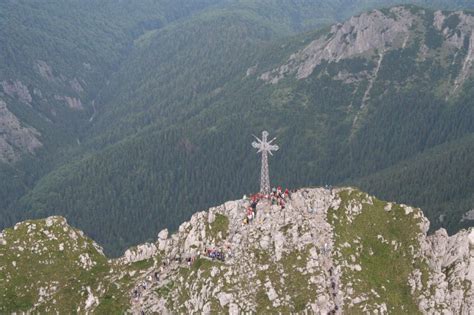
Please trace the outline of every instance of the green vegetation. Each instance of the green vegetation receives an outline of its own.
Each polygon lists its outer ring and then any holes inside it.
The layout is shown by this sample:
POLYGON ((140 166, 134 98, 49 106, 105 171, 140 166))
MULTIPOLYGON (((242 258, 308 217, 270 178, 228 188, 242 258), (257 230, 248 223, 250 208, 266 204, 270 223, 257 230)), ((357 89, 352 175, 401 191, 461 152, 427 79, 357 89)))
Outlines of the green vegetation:
POLYGON ((223 214, 216 213, 214 222, 208 225, 208 227, 207 234, 212 238, 216 240, 220 232, 221 237, 219 238, 221 239, 226 239, 228 234, 229 218, 225 215, 221 215, 223 214))
POLYGON ((459 140, 441 145, 396 164, 389 168, 356 181, 357 185, 376 195, 389 200, 397 200, 397 202, 412 203, 422 206, 423 211, 431 220, 430 230, 436 230, 441 226, 447 227, 449 233, 455 233, 460 228, 469 228, 470 222, 458 222, 466 210, 471 208, 474 201, 474 193, 470 187, 474 187, 474 181, 472 165, 474 165, 474 135, 469 135, 459 140))
POLYGON ((167 298, 169 294, 173 288, 174 286, 174 282, 170 282, 165 285, 161 287, 158 289, 157 290, 158 295, 162 297, 167 298))
MULTIPOLYGON (((201 258, 197 258, 199 259, 196 259, 192 266, 192 270, 196 271, 200 270, 205 273, 207 273, 205 272, 209 273, 211 268, 213 264, 210 260, 201 258)), ((208 275, 210 274, 206 274, 208 275)))
POLYGON ((290 310, 292 312, 301 312, 305 310, 307 305, 315 301, 315 293, 316 289, 315 286, 310 284, 310 274, 303 274, 302 272, 298 272, 298 268, 306 268, 306 264, 309 258, 308 250, 298 251, 296 250, 284 255, 281 262, 283 267, 284 274, 289 275, 285 280, 285 286, 283 289, 291 298, 294 309, 290 310))
POLYGON ((15 229, 5 229, 4 236, 7 246, 0 246, 0 264, 2 268, 0 272, 0 312, 5 313, 31 310, 41 293, 47 302, 35 310, 39 312, 46 312, 65 311, 72 312, 76 311, 78 301, 82 300, 82 296, 87 296, 87 287, 95 289, 101 280, 105 278, 109 270, 106 257, 97 251, 90 239, 80 236, 78 231, 65 225, 63 219, 57 219, 52 225, 47 226, 45 220, 24 222, 15 229))
POLYGON ((454 29, 458 26, 461 21, 458 14, 453 14, 446 18, 446 19, 443 24, 443 28, 447 27, 453 30, 454 29))
POLYGON ((293 224, 291 223, 289 223, 284 226, 280 228, 280 231, 284 233, 285 234, 287 234, 288 230, 290 230, 293 226, 293 224))
MULTIPOLYGON (((190 268, 186 267, 180 267, 178 273, 179 280, 180 284, 174 283, 172 281, 157 291, 159 295, 166 298, 168 306, 175 311, 182 312, 186 310, 184 303, 190 299, 190 296, 195 296, 200 294, 202 287, 206 285, 206 281, 210 278, 215 287, 218 277, 211 277, 211 269, 215 266, 223 266, 222 262, 213 261, 203 258, 197 258, 190 268), (173 296, 169 296, 171 292, 173 292, 173 296)), ((217 299, 211 299, 211 311, 219 313, 223 311, 217 299)))
MULTIPOLYGON (((342 191, 340 195, 342 202, 338 209, 332 209, 328 214, 329 223, 333 224, 336 237, 335 247, 340 251, 344 260, 348 260, 352 256, 357 257, 354 263, 360 265, 362 271, 355 271, 347 267, 342 270, 344 284, 352 283, 355 294, 367 294, 371 304, 376 303, 385 303, 389 312, 415 314, 419 313, 417 305, 410 292, 410 288, 407 283, 408 276, 415 268, 422 271, 424 280, 426 279, 428 267, 422 258, 413 258, 412 248, 417 252, 420 246, 417 242, 417 236, 420 232, 418 226, 420 219, 417 215, 420 210, 416 209, 407 214, 403 207, 393 204, 389 212, 385 208, 387 203, 373 198, 368 202, 368 195, 358 191, 342 191), (346 216, 348 207, 361 203, 363 211, 355 217, 351 223, 346 216), (378 297, 370 293, 372 289, 378 292, 378 297), (359 281, 353 281, 355 277, 359 281), (396 245, 397 250, 393 250, 396 245)), ((362 305, 356 305, 351 311, 357 312, 362 310, 356 310, 362 305)))
POLYGON ((308 273, 304 274, 300 271, 305 268, 309 257, 309 248, 304 250, 295 250, 283 255, 279 262, 271 260, 269 254, 263 251, 257 250, 254 252, 259 266, 269 265, 268 269, 264 270, 258 271, 257 276, 261 283, 261 285, 256 295, 257 313, 265 313, 270 311, 286 313, 296 313, 304 311, 309 303, 314 303, 315 299, 316 286, 310 284, 309 278, 313 275, 308 273), (291 297, 291 308, 282 307, 275 309, 272 304, 267 295, 263 284, 267 282, 269 280, 276 291, 282 296, 287 295, 291 297), (285 276, 282 280, 282 275, 287 275, 285 276), (284 280, 284 284, 280 281, 284 280))
MULTIPOLYGON (((101 314, 130 312, 131 294, 138 285, 161 265, 163 252, 142 261, 127 263, 122 260, 108 260, 97 245, 80 231, 69 226, 61 216, 46 219, 25 221, 3 231, 0 237, 0 314, 25 311, 45 313, 73 313, 83 310, 91 293, 97 302, 90 311, 101 314)), ((417 240, 426 241, 421 225, 423 218, 419 209, 382 201, 353 188, 338 190, 341 202, 337 209, 329 208, 326 218, 333 228, 334 245, 331 249, 333 264, 340 278, 337 282, 344 291, 346 312, 361 314, 379 309, 383 303, 390 313, 418 314, 417 298, 431 289, 431 297, 435 296, 435 285, 428 286, 428 278, 440 275, 428 266, 429 256, 425 256, 417 240), (415 269, 421 271, 421 286, 412 294, 408 280, 415 269), (365 301, 351 305, 356 297, 366 297, 365 301)), ((259 245, 245 242, 232 259, 225 262, 199 257, 191 264, 174 262, 161 274, 158 282, 148 283, 144 301, 153 301, 157 298, 163 298, 168 309, 177 312, 189 311, 189 303, 210 309, 211 313, 226 313, 233 304, 221 306, 221 302, 229 298, 221 293, 232 294, 232 303, 237 304, 242 312, 253 311, 259 313, 298 313, 309 311, 309 306, 317 303, 319 295, 331 293, 327 263, 329 258, 320 251, 318 243, 324 238, 295 241, 289 234, 280 257, 276 250, 262 250, 259 245)), ((302 218, 290 225, 278 217, 268 226, 284 233, 290 229, 304 232, 308 226, 318 222, 321 218, 302 218)), ((189 235, 185 229, 171 239, 178 240, 168 252, 168 259, 177 254, 183 254, 180 244, 189 235)), ((212 230, 227 231, 229 222, 226 216, 220 214, 212 224, 212 230)), ((270 231, 256 226, 250 232, 262 237, 270 231)), ((456 268, 457 261, 441 271, 446 275, 452 275, 456 268)), ((199 216, 198 226, 208 230, 205 217, 199 216)), ((249 226, 242 226, 241 234, 248 232, 249 226)), ((316 226, 312 233, 325 233, 316 226)), ((464 289, 470 285, 466 279, 464 289)), ((296 205, 299 200, 293 199, 296 205)))
POLYGON ((152 258, 149 259, 143 260, 135 262, 131 265, 132 268, 137 270, 146 269, 154 265, 154 259, 152 258))
POLYGON ((123 288, 121 289, 117 288, 115 284, 110 284, 109 290, 105 294, 100 300, 100 303, 95 310, 95 313, 100 314, 117 314, 121 313, 122 314, 126 312, 129 306, 129 298, 126 293, 128 292, 123 292, 123 288))
MULTIPOLYGON (((445 99, 461 66, 467 49, 457 52, 431 51, 424 62, 417 53, 422 42, 439 49, 442 36, 432 25, 433 11, 409 7, 423 21, 406 49, 387 52, 368 101, 361 112, 367 81, 345 83, 333 78, 339 73, 373 72, 378 60, 362 57, 319 66, 307 80, 284 79, 277 85, 265 84, 257 76, 286 62, 290 55, 320 36, 326 37, 328 29, 314 30, 368 8, 392 5, 395 1, 323 1, 303 2, 242 0, 238 1, 209 0, 73 1, 49 1, 42 6, 24 2, 3 2, 0 7, 0 57, 9 61, 0 66, 0 80, 18 78, 32 90, 35 86, 43 92, 43 99, 36 97, 30 106, 2 94, 15 114, 25 123, 39 129, 45 148, 13 165, 0 165, 0 227, 9 226, 20 220, 61 214, 104 246, 107 254, 118 257, 127 247, 155 237, 160 228, 175 229, 197 209, 203 209, 258 189, 258 158, 250 152, 251 135, 266 129, 277 136, 282 151, 271 158, 272 182, 291 187, 344 183, 355 184, 378 195, 423 207, 436 227, 442 225, 452 232, 471 223, 459 222, 463 212, 472 208, 472 141, 474 114, 472 81, 467 81, 457 96, 445 99), (53 95, 68 95, 81 98, 85 111, 71 111, 53 95), (45 80, 34 67, 39 59, 52 67, 54 81, 45 80), (83 92, 74 91, 68 82, 76 78, 85 82, 83 92), (449 214, 444 222, 437 221, 439 214, 449 214), (95 117, 92 100, 97 108, 95 117)), ((445 8, 473 8, 467 1, 420 1, 414 3, 445 8)), ((451 16, 446 22, 452 27, 458 22, 451 16)))

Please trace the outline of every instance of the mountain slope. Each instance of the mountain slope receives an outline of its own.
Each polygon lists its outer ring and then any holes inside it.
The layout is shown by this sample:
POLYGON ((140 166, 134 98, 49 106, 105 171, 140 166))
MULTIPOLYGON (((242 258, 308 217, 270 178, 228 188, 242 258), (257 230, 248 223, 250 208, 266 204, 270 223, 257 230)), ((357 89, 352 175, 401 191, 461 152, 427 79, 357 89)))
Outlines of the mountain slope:
POLYGON ((464 228, 472 225, 471 221, 462 219, 466 212, 471 209, 474 202, 474 196, 471 188, 474 184, 473 179, 474 151, 473 134, 460 140, 437 146, 412 158, 403 161, 389 168, 356 181, 357 185, 366 189, 371 193, 380 194, 383 198, 390 199, 397 197, 400 202, 406 202, 413 201, 426 207, 425 214, 433 218, 431 228, 437 228, 444 225, 450 233, 455 233, 459 227, 464 228), (438 191, 440 194, 432 194, 431 191, 438 191))
MULTIPOLYGON (((17 204, 19 218, 64 214, 105 246, 106 250, 118 254, 120 250, 149 238, 161 227, 175 228, 197 208, 205 208, 255 189, 258 176, 258 159, 250 154, 251 135, 266 129, 277 136, 282 150, 270 160, 274 182, 291 186, 345 182, 353 182, 392 167, 396 169, 416 155, 427 153, 439 145, 460 144, 458 151, 470 152, 472 142, 461 143, 461 139, 472 136, 474 116, 471 57, 472 53, 473 16, 469 13, 432 11, 410 6, 367 12, 328 29, 279 40, 274 44, 265 42, 266 35, 271 36, 272 29, 255 22, 252 17, 233 15, 227 21, 242 32, 212 32, 222 16, 205 14, 186 28, 169 28, 152 35, 137 52, 137 62, 124 69, 113 88, 124 102, 104 109, 85 145, 97 149, 108 143, 107 148, 85 156, 56 170, 39 181, 35 188, 17 204), (172 37, 195 48, 196 59, 177 46, 173 52, 176 59, 160 59, 160 44, 172 42, 172 37), (235 46, 246 45, 248 55, 231 50, 224 54, 216 49, 225 38, 231 38, 235 46), (181 70, 171 65, 189 59, 199 71, 181 70), (149 65, 156 65, 171 73, 186 85, 178 84, 149 65), (127 74, 137 79, 130 90, 122 89, 127 74), (194 25, 196 41, 190 43, 187 34, 194 25), (213 43, 216 47, 201 48, 201 41, 213 43), (139 219, 159 217, 157 222, 139 219), (113 121, 120 121, 121 128, 115 128, 113 121), (148 67, 139 67, 143 57, 148 67), (207 196, 220 196, 212 200, 207 196)), ((435 197, 436 203, 427 203, 427 215, 437 224, 441 204, 447 206, 442 212, 453 216, 445 223, 451 232, 473 222, 459 224, 463 213, 472 208, 466 186, 450 203, 452 186, 447 180, 433 186, 416 181, 416 189, 435 197)), ((459 176, 459 183, 469 183, 469 172, 459 172, 460 167, 469 169, 469 154, 462 154, 454 165, 446 165, 445 176, 459 176)), ((378 193, 418 204, 426 201, 397 189, 391 196, 391 188, 388 183, 378 193)), ((409 173, 403 173, 400 184, 410 181, 409 173)), ((415 163, 413 169, 423 166, 415 163)))
MULTIPOLYGON (((130 1, 90 1, 59 3, 53 2, 40 6, 27 1, 2 3, 0 21, 1 59, 10 61, 0 67, 0 81, 3 89, 2 100, 8 104, 9 109, 25 123, 33 126, 41 132, 43 142, 50 146, 60 143, 64 145, 70 137, 78 136, 81 128, 93 113, 92 103, 110 75, 124 58, 134 38, 151 29, 158 29, 168 22, 217 2, 205 1, 191 5, 182 3, 178 12, 172 12, 167 1, 143 1, 132 5, 130 1)), ((2 150, 0 158, 4 161, 2 150)), ((18 154, 13 161, 19 159, 18 154)))
POLYGON ((122 1, 112 0, 100 1, 94 0, 72 1, 50 1, 41 5, 28 1, 3 1, 0 5, 0 58, 5 61, 0 67, 0 159, 1 169, 0 177, 9 179, 0 183, 1 194, 6 191, 16 191, 0 199, 0 208, 3 215, 18 196, 25 193, 37 179, 68 158, 68 146, 80 146, 82 133, 90 127, 90 122, 95 118, 101 89, 107 85, 108 79, 126 57, 134 40, 145 32, 160 28, 169 23, 192 14, 220 1, 202 0, 197 2, 160 0, 122 1))
POLYGON ((425 235, 430 224, 419 209, 380 200, 352 188, 312 188, 293 191, 284 210, 266 200, 258 201, 255 221, 247 225, 241 224, 250 203, 248 199, 232 201, 195 214, 171 236, 166 229, 160 232, 156 241, 128 249, 122 258, 107 261, 98 246, 79 231, 68 226, 64 218, 58 217, 19 223, 0 234, 0 312, 93 312, 106 314, 128 311, 138 314, 142 312, 201 312, 205 313, 272 312, 350 312, 430 313, 436 310, 457 313, 469 313, 473 311, 474 251, 474 230, 464 230, 449 238, 443 229, 430 236, 425 235), (208 248, 224 253, 225 260, 211 259, 206 255, 208 248))

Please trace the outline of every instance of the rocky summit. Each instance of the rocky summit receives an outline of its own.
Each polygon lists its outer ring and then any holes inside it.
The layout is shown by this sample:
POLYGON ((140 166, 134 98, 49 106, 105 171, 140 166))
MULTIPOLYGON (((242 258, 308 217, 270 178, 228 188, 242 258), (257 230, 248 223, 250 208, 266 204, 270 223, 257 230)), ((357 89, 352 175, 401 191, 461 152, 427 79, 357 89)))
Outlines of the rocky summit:
POLYGON ((206 313, 284 313, 308 311, 324 314, 360 313, 375 314, 472 314, 474 310, 474 229, 464 230, 450 237, 443 228, 428 236, 429 223, 420 209, 383 201, 353 188, 306 188, 292 192, 286 199, 285 207, 274 205, 267 199, 261 199, 256 206, 256 215, 248 224, 243 221, 251 201, 247 198, 229 202, 194 215, 172 235, 166 229, 160 232, 156 241, 131 248, 119 259, 107 259, 98 245, 80 231, 69 226, 64 218, 56 217, 19 223, 0 234, 0 313, 26 312, 41 313, 114 313, 127 311, 134 313, 206 313))

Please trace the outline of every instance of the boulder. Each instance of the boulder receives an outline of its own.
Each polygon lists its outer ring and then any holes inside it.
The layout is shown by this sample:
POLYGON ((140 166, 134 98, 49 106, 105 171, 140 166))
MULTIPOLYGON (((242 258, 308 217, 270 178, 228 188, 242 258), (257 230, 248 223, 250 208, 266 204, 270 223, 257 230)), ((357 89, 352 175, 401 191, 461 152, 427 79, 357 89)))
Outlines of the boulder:
POLYGON ((165 229, 161 230, 158 234, 158 239, 161 240, 166 240, 168 237, 168 229, 165 229))
POLYGON ((155 244, 150 243, 146 243, 137 246, 133 248, 126 250, 124 255, 121 260, 127 263, 130 263, 140 261, 151 258, 152 257, 157 253, 157 248, 155 244))
POLYGON ((217 294, 218 300, 219 298, 219 302, 222 308, 223 307, 224 307, 230 303, 233 299, 233 298, 232 294, 223 292, 221 292, 217 294))

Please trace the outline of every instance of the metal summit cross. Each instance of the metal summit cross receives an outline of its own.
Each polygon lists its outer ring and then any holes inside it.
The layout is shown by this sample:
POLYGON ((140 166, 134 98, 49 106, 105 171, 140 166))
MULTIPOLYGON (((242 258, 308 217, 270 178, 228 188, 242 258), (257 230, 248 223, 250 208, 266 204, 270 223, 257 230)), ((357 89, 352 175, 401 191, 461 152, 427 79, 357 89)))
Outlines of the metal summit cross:
POLYGON ((279 149, 278 145, 270 144, 277 138, 274 138, 267 142, 267 138, 269 134, 267 131, 262 131, 262 139, 260 139, 254 135, 254 136, 257 141, 252 142, 252 146, 258 150, 257 154, 258 153, 262 153, 261 173, 260 186, 260 192, 264 194, 270 194, 270 182, 269 173, 268 158, 268 154, 273 155, 271 151, 276 151, 279 149))

